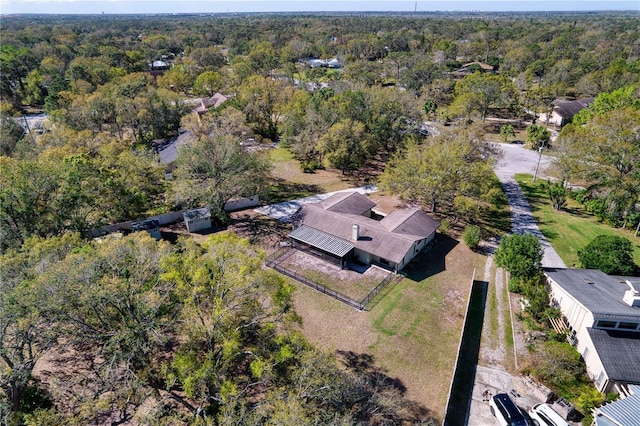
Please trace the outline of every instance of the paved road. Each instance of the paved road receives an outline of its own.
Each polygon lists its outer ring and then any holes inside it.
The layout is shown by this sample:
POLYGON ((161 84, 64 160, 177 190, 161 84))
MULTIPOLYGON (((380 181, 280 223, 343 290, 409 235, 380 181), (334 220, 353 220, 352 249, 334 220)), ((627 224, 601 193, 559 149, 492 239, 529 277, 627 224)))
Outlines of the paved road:
POLYGON ((544 177, 544 172, 551 164, 551 159, 545 155, 525 148, 521 145, 501 144, 504 155, 495 168, 496 173, 505 190, 511 210, 512 226, 512 232, 520 234, 532 234, 538 237, 544 250, 544 254, 542 262, 542 267, 566 268, 565 264, 541 232, 533 217, 530 207, 520 187, 513 176, 517 173, 527 173, 534 174, 539 160, 538 177, 544 177))

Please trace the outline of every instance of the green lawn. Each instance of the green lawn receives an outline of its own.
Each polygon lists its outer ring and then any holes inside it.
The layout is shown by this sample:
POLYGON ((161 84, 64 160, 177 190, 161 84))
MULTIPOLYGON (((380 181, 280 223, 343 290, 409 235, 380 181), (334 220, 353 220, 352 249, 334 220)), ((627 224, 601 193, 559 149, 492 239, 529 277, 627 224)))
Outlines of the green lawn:
POLYGON ((640 236, 634 237, 634 230, 614 228, 604 223, 600 222, 593 216, 586 212, 582 206, 574 200, 568 199, 568 204, 564 211, 555 211, 552 207, 546 192, 541 189, 542 181, 532 182, 532 176, 527 174, 517 174, 516 179, 523 190, 532 208, 533 214, 542 232, 548 239, 565 263, 569 266, 579 266, 577 252, 599 235, 617 235, 631 240, 634 248, 634 262, 640 266, 640 236))

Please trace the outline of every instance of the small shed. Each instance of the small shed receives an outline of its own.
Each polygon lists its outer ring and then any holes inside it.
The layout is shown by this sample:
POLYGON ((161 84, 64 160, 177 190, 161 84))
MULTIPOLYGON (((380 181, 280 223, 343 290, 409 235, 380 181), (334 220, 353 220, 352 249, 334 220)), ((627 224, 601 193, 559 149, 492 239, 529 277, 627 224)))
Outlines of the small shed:
POLYGON ((157 240, 161 240, 160 224, 159 220, 155 219, 149 219, 141 221, 132 223, 131 228, 133 232, 144 231, 148 231, 149 235, 157 240))
POLYGON ((210 210, 207 206, 203 208, 194 209, 183 213, 185 224, 187 228, 188 232, 197 232, 203 230, 208 229, 212 227, 211 220, 211 215, 210 210))

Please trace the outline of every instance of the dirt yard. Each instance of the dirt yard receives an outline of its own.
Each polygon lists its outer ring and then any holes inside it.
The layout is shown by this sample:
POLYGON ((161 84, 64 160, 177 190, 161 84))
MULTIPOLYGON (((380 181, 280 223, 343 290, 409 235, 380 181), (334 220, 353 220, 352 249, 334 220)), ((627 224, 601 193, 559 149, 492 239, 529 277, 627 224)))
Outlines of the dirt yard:
POLYGON ((417 403, 424 412, 442 418, 444 413, 474 268, 484 266, 484 258, 453 240, 443 237, 431 251, 418 257, 410 269, 409 277, 385 290, 382 296, 368 311, 360 312, 301 284, 297 284, 294 299, 296 310, 303 320, 303 332, 311 342, 326 350, 337 353, 348 352, 369 356, 377 367, 400 383, 407 398, 417 403))

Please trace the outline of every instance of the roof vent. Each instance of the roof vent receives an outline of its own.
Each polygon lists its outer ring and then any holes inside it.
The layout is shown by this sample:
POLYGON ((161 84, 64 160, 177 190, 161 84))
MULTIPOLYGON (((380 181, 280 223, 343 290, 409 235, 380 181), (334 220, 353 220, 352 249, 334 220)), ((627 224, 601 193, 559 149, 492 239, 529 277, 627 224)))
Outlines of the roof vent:
POLYGON ((596 283, 590 279, 585 277, 585 278, 582 279, 584 280, 586 284, 594 285, 596 283))
POLYGON ((354 241, 358 241, 359 237, 359 226, 358 224, 354 224, 352 227, 352 240, 354 241))
POLYGON ((626 290, 623 297, 623 301, 630 306, 635 307, 640 307, 640 294, 629 280, 626 280, 626 284, 629 286, 629 290, 626 290))

